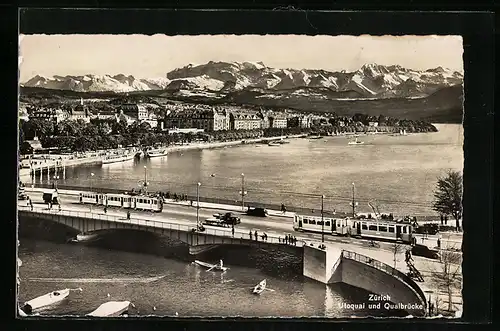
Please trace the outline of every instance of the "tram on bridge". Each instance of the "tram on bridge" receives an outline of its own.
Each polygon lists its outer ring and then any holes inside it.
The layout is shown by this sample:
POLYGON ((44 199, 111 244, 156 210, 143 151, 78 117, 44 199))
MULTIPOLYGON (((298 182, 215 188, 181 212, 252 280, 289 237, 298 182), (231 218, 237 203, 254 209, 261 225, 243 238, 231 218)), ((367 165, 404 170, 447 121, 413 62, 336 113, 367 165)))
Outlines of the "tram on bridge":
POLYGON ((79 198, 80 203, 98 205, 109 207, 115 207, 129 209, 135 209, 156 212, 161 212, 163 209, 163 199, 157 196, 143 195, 115 194, 107 193, 85 192, 80 192, 79 198))
POLYGON ((413 243, 413 238, 412 234, 413 226, 408 222, 401 222, 384 219, 366 218, 337 218, 316 216, 294 215, 293 225, 294 231, 299 231, 320 233, 324 233, 330 235, 336 235, 357 237, 361 238, 374 239, 393 241, 401 241, 409 244, 413 243))

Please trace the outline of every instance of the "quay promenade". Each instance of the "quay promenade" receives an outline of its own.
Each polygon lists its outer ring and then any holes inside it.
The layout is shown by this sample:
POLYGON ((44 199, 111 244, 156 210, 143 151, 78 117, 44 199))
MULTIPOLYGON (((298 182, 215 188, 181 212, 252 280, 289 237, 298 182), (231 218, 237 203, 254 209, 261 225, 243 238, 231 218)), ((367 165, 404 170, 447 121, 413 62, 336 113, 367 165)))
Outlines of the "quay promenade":
MULTIPOLYGON (((78 157, 59 156, 50 154, 44 155, 48 158, 42 162, 38 162, 29 168, 23 168, 19 169, 19 176, 23 178, 27 178, 33 173, 43 175, 44 171, 47 175, 59 171, 64 171, 66 167, 71 167, 90 164, 102 164, 103 156, 96 154, 115 151, 115 149, 110 149, 112 150, 88 152, 90 156, 78 157)), ((243 139, 231 141, 211 142, 188 143, 180 145, 175 145, 167 146, 166 148, 169 153, 174 152, 190 150, 220 148, 245 144, 251 144, 288 138, 299 138, 305 136, 304 134, 299 135, 268 137, 264 137, 253 139, 243 139)))

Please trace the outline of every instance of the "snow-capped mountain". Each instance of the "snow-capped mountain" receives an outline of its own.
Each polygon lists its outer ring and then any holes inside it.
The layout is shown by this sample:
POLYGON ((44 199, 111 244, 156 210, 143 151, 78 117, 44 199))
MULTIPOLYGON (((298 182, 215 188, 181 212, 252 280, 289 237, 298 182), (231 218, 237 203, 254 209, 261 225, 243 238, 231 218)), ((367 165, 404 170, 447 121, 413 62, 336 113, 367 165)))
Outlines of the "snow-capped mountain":
POLYGON ((153 90, 162 90, 168 85, 169 80, 165 78, 137 79, 132 76, 126 76, 122 74, 113 76, 109 75, 93 75, 90 74, 82 76, 61 76, 57 75, 49 77, 37 75, 26 82, 21 86, 32 87, 38 87, 50 89, 69 90, 80 92, 101 92, 105 91, 120 92, 142 91, 153 90))
MULTIPOLYGON (((418 71, 404 68, 398 65, 387 66, 368 63, 355 72, 332 72, 324 70, 296 69, 279 69, 267 67, 261 62, 256 63, 246 62, 241 63, 235 62, 211 62, 195 66, 191 64, 182 68, 176 69, 167 74, 167 78, 171 80, 171 89, 176 89, 179 85, 174 81, 184 79, 191 79, 202 76, 204 80, 213 79, 225 83, 219 91, 223 93, 239 91, 257 88, 272 91, 295 89, 305 87, 327 88, 337 92, 353 91, 369 98, 406 97, 419 97, 428 95, 442 88, 463 83, 463 74, 445 69, 441 67, 424 71, 418 71)), ((203 90, 203 85, 195 87, 203 90)), ((183 91, 183 87, 177 89, 183 91)))
POLYGON ((166 78, 148 79, 139 79, 121 74, 113 76, 108 75, 62 76, 45 77, 38 75, 21 85, 28 87, 37 87, 85 92, 86 91, 103 91, 123 92, 157 90, 187 95, 210 93, 221 97, 232 93, 257 89, 266 93, 272 93, 305 88, 304 93, 326 93, 330 99, 332 94, 341 95, 356 95, 362 98, 411 98, 427 96, 443 88, 463 83, 463 74, 440 67, 421 71, 404 68, 398 65, 387 66, 375 64, 367 64, 353 72, 335 72, 311 69, 281 69, 271 68, 260 62, 217 62, 211 61, 205 64, 197 65, 190 64, 167 73, 166 78))

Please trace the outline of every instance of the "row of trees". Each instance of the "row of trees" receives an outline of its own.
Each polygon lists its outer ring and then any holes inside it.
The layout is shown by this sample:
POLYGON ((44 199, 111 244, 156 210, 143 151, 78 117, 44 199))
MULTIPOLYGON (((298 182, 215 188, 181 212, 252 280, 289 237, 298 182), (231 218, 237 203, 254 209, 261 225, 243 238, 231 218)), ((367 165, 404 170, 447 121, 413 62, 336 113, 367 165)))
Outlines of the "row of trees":
POLYGON ((74 121, 67 120, 57 123, 41 119, 33 119, 29 121, 20 120, 19 137, 22 154, 31 153, 30 146, 23 142, 27 140, 32 140, 36 135, 44 148, 56 147, 65 150, 82 152, 91 150, 116 148, 120 146, 140 146, 171 145, 177 143, 190 143, 196 141, 227 141, 277 136, 282 134, 287 135, 305 133, 311 131, 306 129, 294 128, 275 129, 275 128, 264 129, 229 131, 219 131, 204 133, 179 133, 169 134, 156 128, 151 128, 149 124, 136 122, 128 126, 124 121, 106 120, 95 120, 88 123, 81 120, 74 121))

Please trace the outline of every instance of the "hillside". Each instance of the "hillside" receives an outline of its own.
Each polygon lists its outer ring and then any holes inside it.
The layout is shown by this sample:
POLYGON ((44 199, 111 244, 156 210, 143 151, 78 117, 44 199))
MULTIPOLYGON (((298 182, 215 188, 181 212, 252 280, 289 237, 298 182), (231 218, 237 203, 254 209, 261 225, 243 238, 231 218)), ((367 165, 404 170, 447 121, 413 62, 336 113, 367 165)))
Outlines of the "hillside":
POLYGON ((226 97, 218 98, 209 97, 202 95, 187 96, 175 92, 166 90, 144 91, 129 93, 92 92, 80 92, 34 88, 20 88, 20 101, 30 103, 41 103, 77 101, 81 98, 88 99, 92 98, 112 100, 116 102, 151 102, 151 99, 160 100, 165 99, 212 104, 234 104, 258 106, 291 108, 306 112, 315 112, 319 113, 332 112, 337 114, 350 116, 358 112, 376 116, 381 115, 418 120, 425 120, 437 123, 461 123, 463 114, 463 85, 456 85, 444 88, 427 97, 410 99, 406 98, 369 99, 355 98, 360 95, 354 91, 337 92, 323 88, 303 88, 283 90, 270 94, 261 89, 255 89, 229 93, 226 97))

